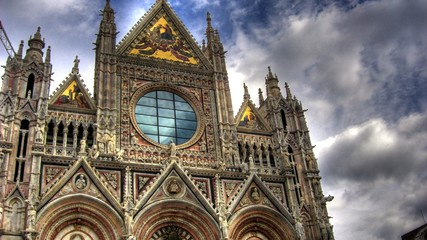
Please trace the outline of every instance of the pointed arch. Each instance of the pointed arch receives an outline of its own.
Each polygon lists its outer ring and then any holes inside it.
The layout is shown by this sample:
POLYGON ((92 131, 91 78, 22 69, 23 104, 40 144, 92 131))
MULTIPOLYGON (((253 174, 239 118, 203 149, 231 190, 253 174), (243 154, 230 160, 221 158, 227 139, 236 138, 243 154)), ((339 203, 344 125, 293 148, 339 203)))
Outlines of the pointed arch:
POLYGON ((83 194, 73 194, 57 199, 43 207, 39 212, 37 216, 36 230, 40 233, 40 239, 52 240, 57 239, 65 239, 65 237, 80 236, 89 236, 93 239, 99 239, 110 240, 121 239, 124 233, 124 224, 122 219, 118 213, 111 207, 99 199, 83 194), (83 229, 86 231, 79 231, 83 229))
POLYGON ((186 201, 177 199, 167 199, 148 205, 144 210, 139 212, 135 218, 134 232, 137 239, 157 239, 155 237, 157 232, 162 229, 173 228, 180 229, 191 239, 198 239, 213 240, 220 239, 220 229, 216 220, 212 218, 208 212, 200 207, 186 201))
POLYGON ((297 238, 293 226, 284 216, 272 209, 258 204, 257 206, 247 207, 240 210, 229 219, 229 232, 228 239, 251 240, 255 239, 282 240, 296 240, 297 238))

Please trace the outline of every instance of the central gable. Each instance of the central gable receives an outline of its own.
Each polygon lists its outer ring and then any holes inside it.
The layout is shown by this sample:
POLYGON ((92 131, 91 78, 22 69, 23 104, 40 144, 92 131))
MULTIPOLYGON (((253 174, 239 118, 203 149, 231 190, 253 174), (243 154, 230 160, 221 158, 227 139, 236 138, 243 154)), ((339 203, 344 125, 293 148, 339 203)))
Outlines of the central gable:
POLYGON ((117 55, 135 57, 143 59, 166 61, 173 63, 178 63, 210 69, 211 65, 191 35, 187 30, 184 25, 165 1, 157 1, 151 9, 132 29, 119 44, 117 48, 117 55))

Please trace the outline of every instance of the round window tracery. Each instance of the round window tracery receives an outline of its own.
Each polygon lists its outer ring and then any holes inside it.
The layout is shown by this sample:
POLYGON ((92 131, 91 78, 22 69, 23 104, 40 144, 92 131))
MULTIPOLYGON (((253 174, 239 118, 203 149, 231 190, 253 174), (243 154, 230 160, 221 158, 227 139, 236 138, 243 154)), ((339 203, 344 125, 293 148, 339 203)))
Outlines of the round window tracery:
POLYGON ((162 90, 156 90, 144 94, 138 101, 135 107, 135 116, 138 126, 145 135, 152 140, 160 144, 167 145, 173 142, 179 145, 184 143, 191 139, 195 133, 197 128, 197 119, 194 111, 190 104, 181 97, 174 93, 162 90))

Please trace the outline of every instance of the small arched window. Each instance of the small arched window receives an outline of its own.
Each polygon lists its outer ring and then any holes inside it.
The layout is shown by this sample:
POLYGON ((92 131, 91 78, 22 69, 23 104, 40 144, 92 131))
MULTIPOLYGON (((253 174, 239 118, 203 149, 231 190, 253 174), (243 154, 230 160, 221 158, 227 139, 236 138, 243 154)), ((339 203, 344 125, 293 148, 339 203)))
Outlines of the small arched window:
POLYGON ((25 93, 25 97, 27 97, 32 98, 33 96, 34 88, 33 90, 34 86, 35 78, 34 74, 30 74, 27 81, 27 85, 25 93))
POLYGON ((288 128, 287 127, 286 116, 284 111, 283 108, 280 112, 281 114, 282 124, 284 129, 288 128))

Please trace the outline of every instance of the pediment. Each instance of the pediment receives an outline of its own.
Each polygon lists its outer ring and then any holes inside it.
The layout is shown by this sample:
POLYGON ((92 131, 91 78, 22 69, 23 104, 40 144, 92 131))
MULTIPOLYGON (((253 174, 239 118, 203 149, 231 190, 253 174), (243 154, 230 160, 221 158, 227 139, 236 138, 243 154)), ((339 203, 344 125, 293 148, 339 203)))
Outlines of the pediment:
POLYGON ((111 205, 120 213, 122 212, 122 208, 120 204, 120 196, 117 195, 115 191, 112 191, 111 180, 110 174, 104 174, 109 171, 99 171, 92 167, 90 165, 85 159, 79 159, 71 166, 66 169, 60 167, 50 166, 44 166, 43 169, 40 202, 38 209, 39 210, 48 203, 64 196, 76 194, 85 194, 94 197, 111 205))
POLYGON ((54 108, 56 107, 67 108, 71 110, 73 109, 86 110, 95 110, 96 108, 95 104, 90 96, 88 91, 79 74, 71 73, 63 82, 58 88, 52 95, 49 100, 49 105, 54 108))
POLYGON ((287 209, 284 205, 275 195, 267 185, 261 180, 259 176, 254 173, 253 172, 243 184, 242 186, 239 186, 240 190, 235 192, 235 194, 230 196, 232 200, 228 202, 228 206, 229 212, 233 214, 244 208, 254 206, 263 206, 268 207, 280 213, 285 217, 292 222, 292 217, 287 209))
POLYGON ((238 113, 235 118, 236 120, 235 125, 237 129, 241 132, 261 133, 267 134, 271 132, 272 130, 268 123, 265 120, 250 99, 245 99, 240 108, 238 113))
POLYGON ((143 17, 137 23, 119 44, 116 51, 118 55, 132 57, 142 59, 148 59, 156 61, 163 61, 178 64, 182 64, 199 68, 212 69, 211 65, 194 39, 177 15, 173 11, 166 1, 156 1, 150 11, 143 17))
MULTIPOLYGON (((154 179, 146 176, 149 186, 144 189, 144 194, 140 196, 140 198, 136 205, 136 209, 141 210, 152 204, 156 203, 160 201, 171 200, 183 201, 189 204, 198 206, 201 208, 206 210, 213 218, 217 218, 215 211, 210 201, 200 189, 200 186, 196 185, 196 181, 193 181, 181 168, 174 160, 162 173, 161 175, 154 179)), ((146 183, 142 185, 148 184, 146 183)))

